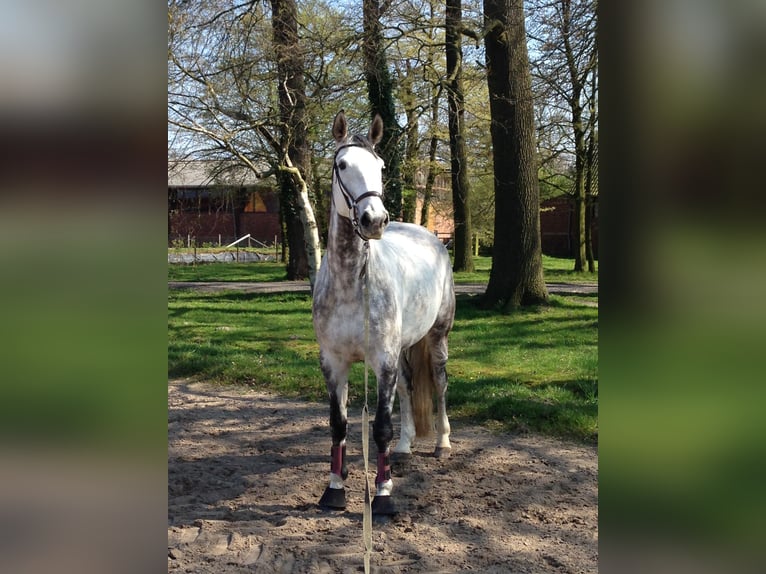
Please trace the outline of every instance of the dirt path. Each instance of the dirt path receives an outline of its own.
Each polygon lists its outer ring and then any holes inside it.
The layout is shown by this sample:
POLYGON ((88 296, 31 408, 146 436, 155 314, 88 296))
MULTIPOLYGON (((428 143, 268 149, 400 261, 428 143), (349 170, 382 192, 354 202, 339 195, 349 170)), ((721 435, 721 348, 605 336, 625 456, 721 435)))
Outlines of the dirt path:
MULTIPOLYGON (((197 382, 175 381, 169 382, 168 543, 168 572, 222 573, 245 572, 280 573, 354 573, 363 571, 362 515, 364 486, 359 413, 350 410, 348 454, 347 511, 336 513, 323 512, 316 504, 327 483, 330 444, 327 407, 320 404, 288 400, 236 387, 219 387, 197 382)), ((492 434, 484 428, 452 422, 453 457, 444 462, 431 457, 432 444, 417 444, 410 468, 393 474, 400 515, 373 525, 372 571, 379 573, 542 572, 597 573, 597 448, 569 444, 542 437, 492 434)))

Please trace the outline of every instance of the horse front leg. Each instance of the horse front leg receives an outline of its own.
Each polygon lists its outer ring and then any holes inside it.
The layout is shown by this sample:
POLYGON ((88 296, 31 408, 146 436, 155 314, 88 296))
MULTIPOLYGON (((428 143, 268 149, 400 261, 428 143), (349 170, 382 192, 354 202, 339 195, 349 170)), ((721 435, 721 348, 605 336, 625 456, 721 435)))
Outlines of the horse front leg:
POLYGON ((320 354, 320 363, 328 390, 330 406, 330 421, 332 440, 329 485, 325 490, 319 502, 320 506, 327 509, 338 510, 345 509, 346 505, 344 482, 348 474, 346 458, 347 416, 348 382, 347 377, 348 367, 341 368, 320 354))
POLYGON ((411 456, 411 448, 416 436, 416 431, 412 411, 411 397, 412 379, 412 371, 407 351, 402 351, 399 361, 399 373, 396 386, 397 394, 399 398, 400 412, 400 437, 391 454, 391 461, 394 465, 407 463, 411 456))
POLYGON ((391 494, 393 486, 393 482, 391 478, 389 446, 393 436, 392 411, 397 381, 398 367, 398 362, 394 360, 380 368, 377 374, 378 392, 377 410, 373 426, 373 435, 377 448, 377 470, 375 482, 376 492, 372 502, 372 513, 379 516, 392 515, 397 513, 391 494))

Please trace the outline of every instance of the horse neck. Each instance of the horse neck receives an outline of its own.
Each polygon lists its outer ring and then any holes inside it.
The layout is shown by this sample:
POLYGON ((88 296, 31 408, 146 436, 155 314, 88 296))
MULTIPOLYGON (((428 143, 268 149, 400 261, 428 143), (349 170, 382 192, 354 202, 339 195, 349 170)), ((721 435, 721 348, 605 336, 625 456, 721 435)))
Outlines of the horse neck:
POLYGON ((334 276, 345 278, 347 283, 355 284, 359 277, 366 260, 368 247, 354 230, 349 219, 337 213, 334 204, 331 209, 327 248, 327 259, 334 276))

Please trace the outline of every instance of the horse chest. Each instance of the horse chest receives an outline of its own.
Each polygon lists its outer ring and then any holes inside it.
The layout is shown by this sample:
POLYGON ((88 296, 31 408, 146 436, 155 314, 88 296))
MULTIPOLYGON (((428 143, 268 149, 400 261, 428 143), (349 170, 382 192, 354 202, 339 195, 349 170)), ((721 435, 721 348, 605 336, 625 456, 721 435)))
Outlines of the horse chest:
POLYGON ((363 340, 364 334, 364 316, 358 305, 350 305, 336 302, 336 304, 325 306, 321 313, 315 313, 315 319, 314 324, 317 337, 321 347, 325 348, 350 347, 358 347, 358 341, 363 340))

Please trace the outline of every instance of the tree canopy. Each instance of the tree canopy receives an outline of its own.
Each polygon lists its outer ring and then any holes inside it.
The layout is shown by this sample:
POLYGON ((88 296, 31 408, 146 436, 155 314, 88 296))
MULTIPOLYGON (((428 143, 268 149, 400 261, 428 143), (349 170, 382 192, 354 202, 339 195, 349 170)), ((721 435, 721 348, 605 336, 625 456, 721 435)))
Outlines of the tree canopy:
MULTIPOLYGON (((427 215, 434 176, 451 173, 450 102, 459 101, 463 134, 461 140, 471 193, 467 198, 473 232, 489 247, 494 243, 495 180, 493 173, 492 120, 487 85, 486 26, 483 2, 475 0, 450 3, 461 8, 458 31, 461 93, 455 101, 455 65, 447 69, 446 4, 432 0, 294 0, 297 38, 293 48, 295 61, 302 64, 304 97, 299 121, 305 132, 306 155, 303 175, 322 235, 330 185, 331 121, 338 110, 345 109, 352 131, 363 131, 375 111, 384 116, 390 141, 384 142, 396 165, 389 165, 386 187, 395 191, 390 198, 392 217, 411 221, 427 215)), ((272 24, 275 2, 232 0, 168 0, 168 154, 175 158, 234 160, 264 177, 285 169, 285 153, 280 144, 285 98, 293 97, 283 89, 272 24)), ((525 5, 535 128, 535 167, 542 198, 565 193, 588 202, 598 188, 594 173, 597 162, 597 97, 596 0, 528 0, 525 5)))

